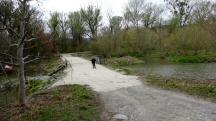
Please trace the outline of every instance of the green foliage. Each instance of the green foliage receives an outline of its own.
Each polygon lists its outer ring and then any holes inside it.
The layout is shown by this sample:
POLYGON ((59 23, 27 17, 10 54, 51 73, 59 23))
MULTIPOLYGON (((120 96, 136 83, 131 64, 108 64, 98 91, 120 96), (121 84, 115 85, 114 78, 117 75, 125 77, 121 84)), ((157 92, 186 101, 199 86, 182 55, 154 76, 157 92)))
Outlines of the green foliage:
POLYGON ((200 97, 207 98, 212 99, 210 100, 216 101, 216 88, 215 83, 208 82, 206 81, 201 82, 197 81, 189 81, 181 80, 169 79, 169 80, 161 78, 153 77, 148 77, 147 82, 151 85, 160 87, 166 89, 179 91, 184 92, 188 94, 200 97))
POLYGON ((51 17, 49 21, 49 26, 54 37, 58 36, 59 32, 58 34, 59 28, 59 13, 57 12, 55 12, 51 14, 51 17))
POLYGON ((216 55, 214 54, 200 54, 198 55, 183 56, 174 56, 168 57, 168 61, 169 60, 173 62, 184 63, 203 63, 212 62, 216 62, 216 55))
MULTIPOLYGON (((1 115, 1 116, 5 116, 0 119, 5 119, 5 121, 55 121, 53 120, 60 121, 100 121, 100 115, 101 113, 99 112, 100 108, 99 102, 97 98, 92 91, 90 91, 87 87, 78 85, 73 85, 69 86, 63 86, 57 87, 53 89, 34 95, 29 100, 29 105, 28 103, 29 108, 23 113, 20 111, 21 112, 17 112, 16 111, 17 115, 10 115, 14 113, 15 107, 7 108, 8 112, 1 115), (6 119, 5 117, 8 117, 9 115, 10 117, 6 119)), ((20 109, 15 109, 18 110, 20 109)))
POLYGON ((213 51, 215 50, 213 44, 214 46, 214 41, 213 37, 210 33, 210 32, 203 28, 203 27, 195 25, 191 25, 193 26, 183 27, 185 28, 180 28, 170 35, 164 42, 164 48, 165 46, 166 50, 170 50, 179 54, 180 55, 188 55, 190 51, 194 51, 195 55, 196 54, 200 51, 204 51, 202 50, 209 51, 213 51))
POLYGON ((30 80, 28 86, 28 90, 27 91, 29 95, 33 94, 38 91, 42 89, 48 84, 50 83, 50 81, 38 80, 30 80))
POLYGON ((126 66, 130 65, 141 64, 145 63, 143 61, 138 59, 134 57, 128 56, 124 56, 126 57, 115 58, 111 58, 106 60, 105 64, 108 65, 110 65, 114 67, 126 66))
POLYGON ((111 36, 110 34, 106 34, 106 35, 100 37, 96 43, 95 41, 92 45, 92 51, 95 53, 97 53, 108 56, 125 56, 129 55, 136 56, 140 56, 149 51, 156 49, 159 45, 159 40, 158 42, 159 37, 158 36, 153 30, 147 29, 140 30, 140 31, 138 34, 136 30, 132 29, 129 30, 120 32, 117 38, 115 39, 111 38, 111 36))
POLYGON ((92 40, 98 39, 97 38, 98 31, 102 18, 101 13, 101 9, 98 8, 92 5, 90 5, 85 9, 81 9, 81 14, 87 28, 86 29, 91 39, 92 40))
POLYGON ((78 46, 82 46, 81 45, 83 42, 83 37, 85 30, 84 22, 84 18, 82 16, 80 11, 76 11, 78 12, 74 12, 70 13, 68 17, 69 17, 69 24, 73 38, 73 39, 76 43, 78 46))

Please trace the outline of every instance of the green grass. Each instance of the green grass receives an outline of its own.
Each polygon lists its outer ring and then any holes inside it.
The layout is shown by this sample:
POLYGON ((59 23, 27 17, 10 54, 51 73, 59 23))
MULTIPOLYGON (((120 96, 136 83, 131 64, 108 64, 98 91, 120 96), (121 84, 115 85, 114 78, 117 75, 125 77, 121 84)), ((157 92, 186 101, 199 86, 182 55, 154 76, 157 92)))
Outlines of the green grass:
POLYGON ((172 62, 183 63, 205 63, 212 62, 216 62, 216 54, 198 54, 198 55, 182 56, 172 56, 168 57, 168 60, 172 62))
POLYGON ((215 102, 216 102, 216 85, 214 81, 188 81, 182 80, 170 79, 166 79, 155 77, 147 77, 147 83, 151 85, 159 87, 165 89, 178 91, 182 92, 195 96, 203 98, 206 98, 211 100, 215 102))
POLYGON ((18 92, 17 94, 18 90, 18 88, 13 88, 15 89, 11 89, 3 92, 0 92, 0 107, 13 103, 17 100, 18 96, 17 97, 18 92))
POLYGON ((142 64, 145 62, 137 58, 129 56, 123 56, 125 57, 121 57, 117 58, 117 57, 106 59, 105 65, 107 65, 115 68, 122 67, 130 65, 142 64))
POLYGON ((15 107, 11 106, 11 109, 7 107, 7 111, 2 115, 1 119, 5 119, 5 121, 100 121, 100 107, 99 102, 97 98, 94 93, 87 88, 88 87, 77 85, 74 85, 70 86, 64 86, 58 87, 54 89, 48 90, 44 92, 34 95, 32 97, 28 102, 28 107, 24 113, 20 113, 19 109, 16 110, 17 107, 15 107))
POLYGON ((33 63, 26 65, 26 72, 27 76, 43 75, 46 75, 56 69, 61 63, 61 62, 60 58, 56 57, 52 57, 54 58, 46 59, 42 59, 38 61, 40 62, 33 63))
POLYGON ((38 80, 30 80, 28 85, 27 92, 29 95, 33 94, 38 91, 41 90, 47 85, 51 83, 50 81, 38 80))
POLYGON ((117 57, 106 59, 105 63, 103 64, 109 68, 115 69, 117 71, 123 74, 127 75, 131 74, 131 71, 125 67, 132 65, 143 64, 144 64, 144 61, 141 60, 137 58, 129 56, 126 56, 122 57, 117 57))
MULTIPOLYGON (((3 106, 13 103, 15 103, 18 98, 18 93, 19 89, 18 86, 14 86, 16 87, 13 87, 10 89, 5 90, 4 92, 0 92, 0 107, 3 106)), ((30 80, 28 85, 25 86, 27 86, 26 91, 28 96, 30 95, 34 95, 32 94, 36 93, 44 88, 51 83, 51 81, 37 80, 30 80)))

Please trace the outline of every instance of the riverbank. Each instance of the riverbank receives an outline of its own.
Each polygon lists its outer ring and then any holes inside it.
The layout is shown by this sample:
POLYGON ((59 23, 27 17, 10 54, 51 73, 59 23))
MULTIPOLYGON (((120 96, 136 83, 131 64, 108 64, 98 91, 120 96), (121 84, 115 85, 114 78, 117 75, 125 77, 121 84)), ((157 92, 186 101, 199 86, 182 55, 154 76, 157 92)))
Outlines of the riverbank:
POLYGON ((188 94, 194 96, 198 97, 199 98, 203 98, 209 100, 213 102, 216 102, 216 80, 188 80, 170 79, 163 78, 159 77, 150 76, 146 77, 145 78, 145 82, 150 85, 153 86, 168 90, 176 91, 188 94))
MULTIPOLYGON (((53 58, 44 58, 34 62, 30 64, 27 64, 25 68, 27 82, 26 83, 26 91, 28 96, 29 96, 38 91, 39 90, 40 90, 51 84, 54 79, 47 75, 50 73, 57 69, 57 68, 63 64, 62 60, 58 57, 56 56, 51 57, 53 58)), ((0 99, 0 107, 13 103, 15 103, 18 98, 18 93, 19 88, 18 86, 19 82, 17 79, 16 71, 11 74, 7 75, 0 75, 0 99)))
POLYGON ((216 62, 216 54, 214 53, 209 53, 207 54, 198 54, 183 56, 179 56, 175 55, 167 57, 167 60, 171 62, 180 63, 209 63, 216 62))
POLYGON ((152 87, 147 85, 140 80, 137 76, 131 76, 122 74, 112 70, 102 65, 97 65, 97 69, 93 69, 90 61, 79 57, 75 57, 70 54, 66 54, 62 56, 69 62, 70 66, 65 70, 65 74, 62 79, 55 83, 53 86, 72 84, 88 85, 95 91, 99 94, 100 98, 104 105, 105 112, 108 112, 108 121, 111 121, 117 119, 118 120, 124 119, 130 121, 140 121, 144 120, 151 121, 151 120, 156 121, 161 119, 165 121, 178 120, 190 121, 205 120, 213 120, 216 118, 214 114, 216 107, 215 103, 212 103, 208 101, 200 100, 196 98, 179 93, 164 90, 157 88, 152 87))
MULTIPOLYGON (((184 93, 198 97, 216 102, 216 80, 215 80, 211 78, 215 78, 214 75, 214 68, 215 64, 180 64, 160 63, 154 64, 144 63, 140 63, 136 64, 136 62, 130 62, 135 64, 114 64, 117 63, 122 63, 117 61, 115 63, 111 61, 112 62, 111 64, 108 60, 109 63, 105 65, 108 66, 116 70, 119 70, 124 72, 124 74, 137 75, 137 76, 146 77, 143 79, 141 78, 143 81, 151 86, 155 86, 163 89, 168 90, 176 91, 184 93), (209 71, 213 71, 213 72, 207 72, 209 71)), ((122 60, 120 59, 112 58, 113 61, 118 60, 122 60)), ((138 61, 139 60, 138 58, 136 59, 132 59, 138 61)))
POLYGON ((59 120, 64 121, 62 120, 69 121, 79 121, 83 120, 88 121, 99 121, 100 119, 100 111, 101 107, 100 106, 100 102, 96 95, 90 89, 85 86, 76 85, 73 85, 69 86, 64 86, 56 87, 52 89, 45 90, 30 97, 27 102, 27 106, 24 112, 22 112, 20 108, 15 105, 10 105, 0 108, 0 119, 6 121, 48 121, 59 120))

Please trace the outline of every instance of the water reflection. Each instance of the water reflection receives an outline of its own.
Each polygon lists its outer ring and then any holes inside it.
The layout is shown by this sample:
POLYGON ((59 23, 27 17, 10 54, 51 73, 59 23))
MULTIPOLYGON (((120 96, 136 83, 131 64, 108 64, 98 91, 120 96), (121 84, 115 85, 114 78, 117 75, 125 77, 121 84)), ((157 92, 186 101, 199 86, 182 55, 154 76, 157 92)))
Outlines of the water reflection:
POLYGON ((140 74, 149 75, 161 76, 164 77, 182 79, 216 79, 216 63, 211 63, 207 64, 151 64, 139 65, 127 67, 128 69, 140 74))

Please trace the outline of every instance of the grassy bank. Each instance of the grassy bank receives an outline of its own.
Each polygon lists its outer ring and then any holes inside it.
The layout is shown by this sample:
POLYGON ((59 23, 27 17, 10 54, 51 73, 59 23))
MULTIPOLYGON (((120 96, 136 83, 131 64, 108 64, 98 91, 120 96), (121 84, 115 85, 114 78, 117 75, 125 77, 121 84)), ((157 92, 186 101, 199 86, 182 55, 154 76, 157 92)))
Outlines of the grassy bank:
POLYGON ((61 63, 61 59, 60 58, 55 56, 55 57, 43 59, 41 59, 38 61, 37 62, 26 65, 26 72, 27 76, 43 75, 46 75, 57 68, 61 63))
MULTIPOLYGON (((150 86, 154 86, 165 89, 170 90, 181 92, 191 95, 199 97, 204 99, 208 99, 213 101, 216 102, 216 81, 214 80, 200 80, 202 81, 196 80, 185 80, 166 78, 151 76, 146 76, 148 77, 144 79, 150 86)), ((139 64, 143 64, 145 63, 140 63, 136 64, 136 62, 131 62, 132 64, 124 64, 124 60, 122 63, 122 59, 118 58, 113 58, 110 60, 112 61, 107 64, 110 67, 115 68, 113 69, 119 68, 120 70, 125 72, 125 74, 140 75, 135 70, 131 69, 128 68, 131 67, 127 65, 133 65, 133 64, 139 66, 139 64), (118 61, 121 60, 120 62, 118 61)), ((141 60, 137 58, 135 59, 132 60, 141 60)), ((133 56, 132 58, 134 58, 133 56)), ((143 75, 142 73, 141 75, 143 75)))
POLYGON ((172 62, 183 63, 203 63, 216 62, 216 54, 196 54, 198 55, 183 56, 172 56, 168 57, 168 60, 172 62))
MULTIPOLYGON (((2 91, 0 91, 0 107, 8 104, 13 103, 17 100, 18 90, 18 86, 19 82, 17 79, 17 75, 15 71, 13 72, 15 73, 5 76, 7 75, 0 75, 0 85, 6 85, 4 90, 2 91)), ((26 75, 28 78, 28 76, 32 77, 37 76, 46 75, 54 70, 61 64, 61 59, 56 56, 52 58, 50 58, 42 59, 33 63, 29 64, 27 64, 25 68, 26 75)), ((47 85, 51 83, 50 81, 38 80, 28 80, 27 90, 27 94, 29 95, 33 94, 39 90, 40 90, 46 86, 47 85)))
POLYGON ((137 58, 129 56, 125 56, 123 57, 118 57, 120 58, 115 57, 106 59, 105 64, 106 65, 110 66, 114 68, 122 67, 130 65, 142 64, 145 62, 137 58))
POLYGON ((185 93, 191 95, 203 98, 208 99, 212 101, 216 102, 216 83, 215 81, 207 80, 202 81, 192 80, 187 80, 189 81, 184 80, 170 79, 166 79, 150 76, 152 77, 147 77, 147 79, 146 80, 149 85, 154 86, 165 89, 177 91, 185 93))
POLYGON ((70 86, 62 86, 33 95, 28 101, 27 107, 25 112, 21 112, 21 110, 17 107, 13 105, 7 106, 3 108, 0 108, 0 119, 6 121, 99 121, 100 119, 100 109, 99 102, 97 98, 92 91, 91 91, 86 87, 78 85, 74 85, 70 86))
MULTIPOLYGON (((16 102, 18 98, 18 92, 19 90, 18 85, 15 84, 14 87, 10 87, 9 89, 9 87, 4 90, 0 92, 0 107, 2 107, 16 102)), ((28 84, 26 86, 26 90, 27 96, 30 96, 38 92, 38 91, 42 91, 44 88, 50 84, 51 84, 51 81, 39 80, 29 80, 28 84)))

